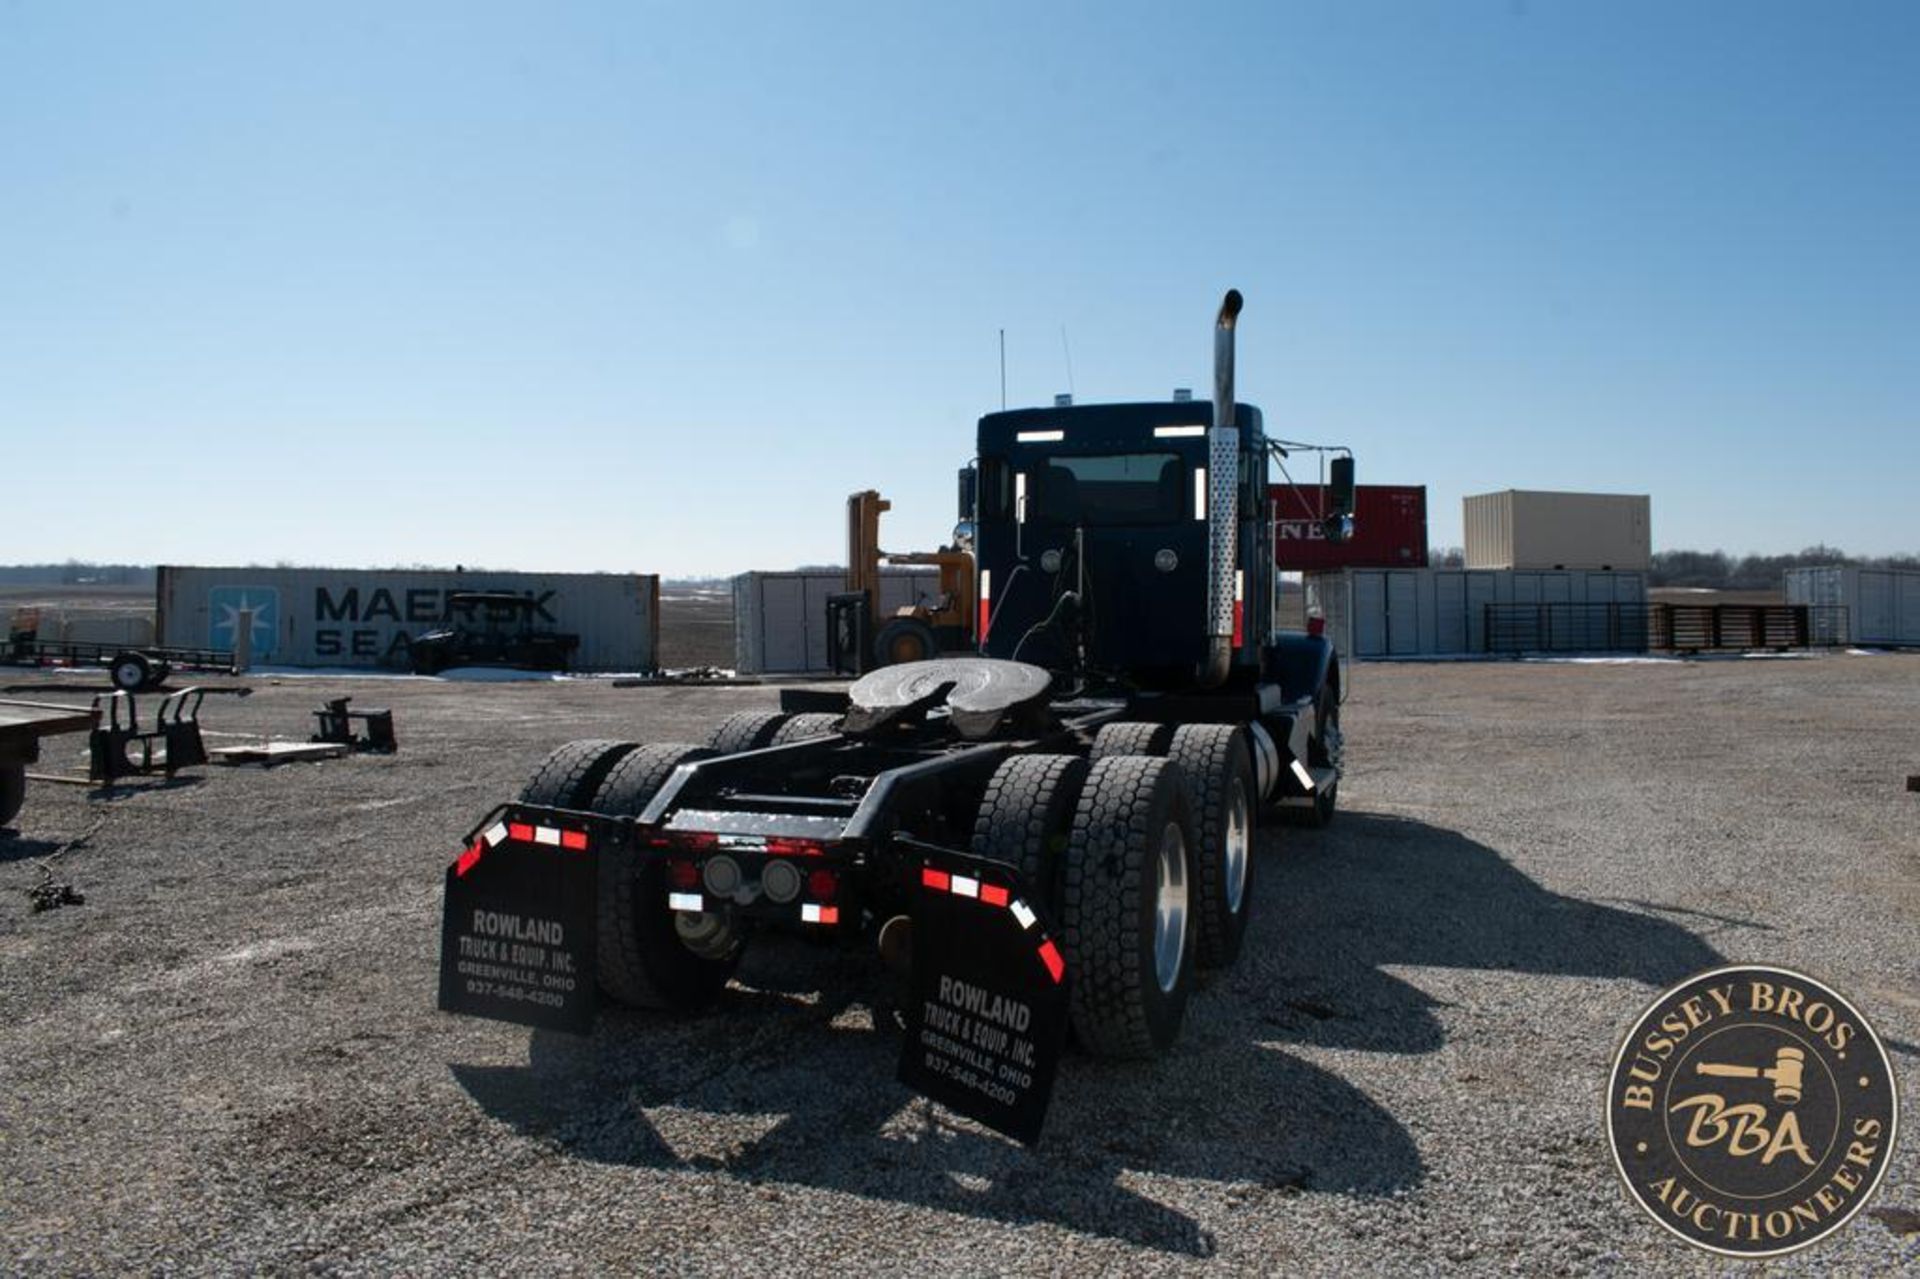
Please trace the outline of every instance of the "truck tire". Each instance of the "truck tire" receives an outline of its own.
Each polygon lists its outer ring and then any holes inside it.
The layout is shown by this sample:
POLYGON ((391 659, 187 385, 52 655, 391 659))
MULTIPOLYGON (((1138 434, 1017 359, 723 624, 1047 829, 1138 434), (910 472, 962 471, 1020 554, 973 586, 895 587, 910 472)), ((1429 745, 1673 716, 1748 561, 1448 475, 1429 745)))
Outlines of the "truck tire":
POLYGON ((1030 900, 1051 911, 1059 900, 1058 879, 1074 815, 1089 769, 1088 761, 1069 755, 1033 754, 1015 756, 1003 761, 989 780, 976 818, 970 848, 975 855, 1012 865, 1019 871, 1030 900))
POLYGON ((122 692, 132 693, 144 690, 148 685, 151 669, 149 661, 143 653, 123 651, 115 654, 110 664, 110 678, 114 687, 122 692))
MULTIPOLYGON (((690 1012, 709 1006, 718 996, 740 960, 737 944, 725 960, 698 956, 680 941, 668 904, 664 860, 628 849, 602 849, 598 864, 597 975, 601 989, 611 999, 624 1005, 690 1012)), ((614 816, 638 815, 680 763, 715 755, 713 750, 684 744, 645 745, 622 758, 607 777, 594 800, 595 811, 614 816)))
POLYGON ((767 747, 788 716, 779 711, 747 710, 737 712, 721 722, 709 738, 709 745, 716 754, 724 756, 767 747))
POLYGON ((917 618, 893 618, 879 630, 874 640, 873 655, 875 666, 882 667, 930 659, 938 656, 940 651, 938 640, 931 626, 917 618))
POLYGON ((602 782, 620 759, 637 748, 635 743, 592 739, 571 742, 555 750, 542 764, 521 792, 520 802, 566 809, 584 810, 590 807, 602 782))
POLYGON ((1117 755, 1093 763, 1078 804, 1068 844, 1061 891, 1062 940, 1066 954, 1072 1027, 1080 1044, 1097 1057, 1142 1058, 1156 1055, 1176 1039, 1184 1014, 1192 973, 1194 916, 1189 906, 1193 881, 1189 851, 1196 843, 1179 766, 1165 759, 1117 755))
MULTIPOLYGON (((1341 737, 1339 723, 1339 706, 1337 688, 1331 684, 1323 684, 1315 700, 1315 718, 1314 731, 1309 743, 1309 764, 1316 767, 1338 767, 1341 763, 1341 737)), ((1337 807, 1338 777, 1325 791, 1316 794, 1313 807, 1291 809, 1298 824, 1311 828, 1324 828, 1333 820, 1337 807)))
POLYGON ((834 713, 813 712, 795 714, 785 719, 774 732, 767 745, 784 745, 794 742, 831 735, 837 731, 844 716, 834 713))
POLYGON ((20 811, 24 803, 25 787, 25 764, 0 764, 0 827, 8 824, 20 811))
POLYGON ((1189 724, 1175 729, 1167 756, 1180 767, 1197 836, 1195 848, 1197 961, 1202 967, 1224 967, 1234 963, 1240 952, 1249 916, 1254 882, 1253 851, 1257 798, 1252 761, 1244 729, 1230 724, 1189 724))
POLYGON ((1089 757, 1095 761, 1114 756, 1165 756, 1175 726, 1169 724, 1121 721, 1102 726, 1097 732, 1089 757))

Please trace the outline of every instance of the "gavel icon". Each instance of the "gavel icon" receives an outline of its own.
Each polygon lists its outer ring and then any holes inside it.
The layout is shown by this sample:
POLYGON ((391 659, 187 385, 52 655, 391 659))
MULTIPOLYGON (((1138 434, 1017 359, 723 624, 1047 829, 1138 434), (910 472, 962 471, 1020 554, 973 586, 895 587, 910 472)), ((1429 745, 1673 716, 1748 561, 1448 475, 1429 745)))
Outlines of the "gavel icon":
POLYGON ((1804 1049, 1788 1046, 1778 1048, 1775 1066, 1768 1068, 1704 1062, 1696 1064, 1697 1074, 1727 1078, 1769 1079, 1773 1084, 1773 1096, 1775 1101, 1790 1105, 1801 1100, 1805 1058, 1804 1049))

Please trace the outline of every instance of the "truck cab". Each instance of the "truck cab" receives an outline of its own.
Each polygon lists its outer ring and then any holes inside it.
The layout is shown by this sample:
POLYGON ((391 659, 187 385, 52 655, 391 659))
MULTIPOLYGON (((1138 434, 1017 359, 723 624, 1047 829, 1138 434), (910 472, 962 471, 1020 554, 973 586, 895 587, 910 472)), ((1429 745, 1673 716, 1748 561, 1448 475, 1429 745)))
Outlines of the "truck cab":
POLYGON ((1266 441, 1258 408, 1234 404, 1236 472, 1223 487, 1213 462, 1213 405, 1202 400, 1007 410, 980 419, 973 525, 979 574, 978 635, 981 653, 1080 674, 1096 685, 1162 690, 1186 689, 1202 682, 1212 640, 1210 542, 1216 523, 1228 523, 1231 567, 1222 584, 1232 597, 1230 678, 1252 679, 1273 618, 1270 506, 1265 496, 1266 441))

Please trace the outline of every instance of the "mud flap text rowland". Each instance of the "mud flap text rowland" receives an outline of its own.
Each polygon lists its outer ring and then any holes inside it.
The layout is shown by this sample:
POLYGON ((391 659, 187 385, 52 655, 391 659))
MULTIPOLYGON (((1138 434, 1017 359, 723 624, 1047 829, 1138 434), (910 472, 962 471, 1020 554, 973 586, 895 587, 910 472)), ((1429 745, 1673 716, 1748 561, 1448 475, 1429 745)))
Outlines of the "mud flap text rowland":
MULTIPOLYGON (((897 1077, 908 1087, 1016 1140, 1033 1144, 1041 1133, 1068 1022, 1065 959, 1046 922, 1029 901, 1013 868, 903 838, 917 870, 911 993, 897 1077)), ((599 1011, 595 981, 598 857, 658 855, 635 838, 632 822, 532 805, 508 805, 490 814, 446 872, 438 1007, 445 1011, 544 1029, 589 1034, 599 1011)))

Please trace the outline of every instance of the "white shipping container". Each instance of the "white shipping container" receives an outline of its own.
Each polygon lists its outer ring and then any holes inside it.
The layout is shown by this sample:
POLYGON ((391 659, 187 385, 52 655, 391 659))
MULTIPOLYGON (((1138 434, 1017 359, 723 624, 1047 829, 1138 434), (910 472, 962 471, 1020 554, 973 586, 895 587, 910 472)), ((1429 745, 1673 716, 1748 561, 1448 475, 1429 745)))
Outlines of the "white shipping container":
POLYGON ((1636 572, 1537 572, 1433 568, 1401 570, 1345 570, 1307 575, 1308 607, 1323 612, 1342 654, 1357 659, 1485 654, 1487 605, 1597 605, 1620 604, 1622 608, 1549 609, 1555 626, 1556 650, 1643 650, 1646 646, 1646 575, 1636 572), (1336 608, 1342 616, 1335 628, 1336 608))
POLYGON ((253 662, 261 666, 408 668, 408 640, 442 620, 446 596, 456 591, 510 592, 529 596, 539 604, 538 625, 581 636, 574 670, 646 672, 657 667, 659 578, 653 575, 460 571, 161 566, 158 581, 157 629, 163 646, 232 649, 237 618, 243 610, 253 613, 253 662))
POLYGON ((1506 490, 1463 498, 1465 567, 1474 569, 1645 571, 1651 566, 1650 497, 1636 495, 1506 490))
MULTIPOLYGON (((827 597, 847 591, 844 571, 798 572, 753 571, 733 577, 736 669, 740 674, 830 674, 827 641, 827 597)), ((874 632, 899 607, 922 603, 931 606, 939 602, 938 570, 911 570, 881 573, 880 616, 871 622, 874 632)))
POLYGON ((1810 619, 1814 643, 1848 643, 1893 647, 1920 647, 1920 570, 1863 568, 1842 565, 1789 569, 1785 576, 1786 602, 1814 606, 1810 619))

